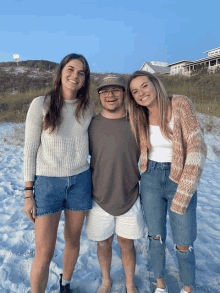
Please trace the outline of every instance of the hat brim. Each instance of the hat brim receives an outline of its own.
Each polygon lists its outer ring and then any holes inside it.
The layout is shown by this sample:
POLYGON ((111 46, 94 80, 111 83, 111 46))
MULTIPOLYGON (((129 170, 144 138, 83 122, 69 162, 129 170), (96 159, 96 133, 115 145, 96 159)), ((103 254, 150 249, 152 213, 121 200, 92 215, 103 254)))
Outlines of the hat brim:
POLYGON ((124 89, 125 89, 125 86, 124 86, 120 84, 112 83, 113 84, 109 83, 108 84, 99 86, 98 88, 97 86, 97 91, 101 90, 103 88, 111 86, 115 86, 120 87, 124 89))

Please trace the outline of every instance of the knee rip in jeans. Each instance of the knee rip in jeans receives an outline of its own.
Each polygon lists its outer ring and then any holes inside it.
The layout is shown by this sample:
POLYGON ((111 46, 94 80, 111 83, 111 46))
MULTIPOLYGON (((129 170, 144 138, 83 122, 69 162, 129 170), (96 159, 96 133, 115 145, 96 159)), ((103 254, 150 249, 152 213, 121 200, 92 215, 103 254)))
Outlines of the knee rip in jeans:
MULTIPOLYGON (((161 235, 156 235, 158 236, 153 236, 153 239, 156 240, 160 240, 160 243, 163 244, 161 237, 161 235)), ((152 236, 148 235, 149 238, 152 238, 152 236)))
POLYGON ((193 248, 190 244, 190 246, 185 245, 187 246, 179 246, 176 244, 174 244, 174 250, 177 251, 177 250, 181 252, 182 253, 187 252, 189 250, 191 252, 193 248), (182 249, 182 250, 178 248, 183 248, 181 247, 185 247, 188 249, 182 249))

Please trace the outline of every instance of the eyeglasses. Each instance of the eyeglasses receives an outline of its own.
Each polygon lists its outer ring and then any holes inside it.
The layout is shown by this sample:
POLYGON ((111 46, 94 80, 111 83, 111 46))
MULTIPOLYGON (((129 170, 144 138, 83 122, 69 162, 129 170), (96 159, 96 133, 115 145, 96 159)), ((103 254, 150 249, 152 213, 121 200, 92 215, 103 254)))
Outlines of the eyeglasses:
POLYGON ((123 89, 114 89, 112 90, 103 90, 99 92, 100 96, 105 97, 107 97, 111 92, 112 94, 112 95, 116 97, 119 96, 122 90, 123 89))

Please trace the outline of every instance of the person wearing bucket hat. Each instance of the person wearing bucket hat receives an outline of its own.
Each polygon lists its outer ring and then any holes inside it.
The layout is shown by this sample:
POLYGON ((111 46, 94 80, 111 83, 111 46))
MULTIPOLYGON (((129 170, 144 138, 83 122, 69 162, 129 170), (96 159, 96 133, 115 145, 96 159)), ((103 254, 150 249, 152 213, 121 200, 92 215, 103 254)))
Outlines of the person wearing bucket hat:
POLYGON ((102 109, 101 113, 93 118, 89 128, 89 135, 90 147, 93 193, 93 205, 91 211, 87 213, 86 222, 86 233, 88 238, 98 242, 97 247, 97 252, 102 274, 102 283, 97 292, 98 293, 109 293, 111 289, 110 271, 112 254, 112 243, 115 231, 121 250, 121 256, 126 278, 126 289, 128 293, 136 293, 138 292, 135 286, 134 279, 136 260, 134 244, 134 239, 140 239, 143 235, 144 224, 139 195, 139 182, 140 176, 138 164, 140 153, 129 123, 129 118, 126 112, 124 101, 125 97, 125 82, 122 75, 115 73, 106 73, 99 78, 97 89, 102 109))

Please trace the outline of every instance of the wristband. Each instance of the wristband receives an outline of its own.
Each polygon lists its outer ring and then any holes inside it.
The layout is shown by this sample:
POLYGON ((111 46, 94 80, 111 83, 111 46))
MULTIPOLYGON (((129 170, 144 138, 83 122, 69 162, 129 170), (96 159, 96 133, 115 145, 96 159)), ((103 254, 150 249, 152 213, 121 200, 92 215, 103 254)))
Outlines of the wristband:
POLYGON ((25 197, 25 199, 28 198, 34 197, 32 196, 27 196, 29 197, 25 197))
POLYGON ((33 185, 32 187, 26 187, 24 188, 25 192, 27 190, 34 190, 34 189, 33 185))

